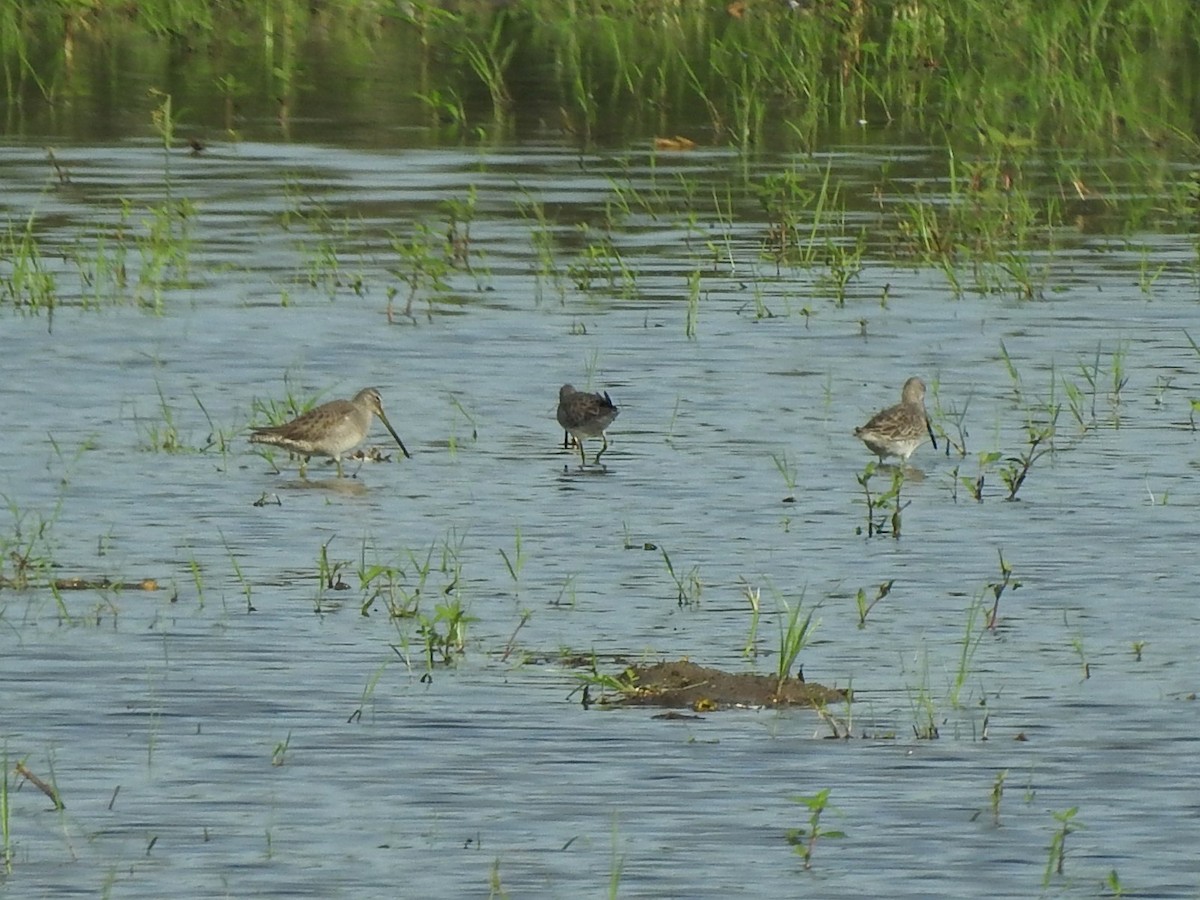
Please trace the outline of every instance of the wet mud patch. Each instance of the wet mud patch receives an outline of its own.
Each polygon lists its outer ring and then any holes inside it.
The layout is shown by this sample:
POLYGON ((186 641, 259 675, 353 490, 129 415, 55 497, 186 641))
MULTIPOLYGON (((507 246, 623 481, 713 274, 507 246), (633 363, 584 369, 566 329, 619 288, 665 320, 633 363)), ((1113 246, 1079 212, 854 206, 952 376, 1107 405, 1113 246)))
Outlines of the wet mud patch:
POLYGON ((789 677, 781 682, 776 676, 728 672, 684 660, 630 666, 622 674, 604 682, 605 692, 598 702, 607 705, 637 705, 670 708, 689 708, 698 712, 735 708, 803 706, 817 707, 847 700, 847 691, 789 677))

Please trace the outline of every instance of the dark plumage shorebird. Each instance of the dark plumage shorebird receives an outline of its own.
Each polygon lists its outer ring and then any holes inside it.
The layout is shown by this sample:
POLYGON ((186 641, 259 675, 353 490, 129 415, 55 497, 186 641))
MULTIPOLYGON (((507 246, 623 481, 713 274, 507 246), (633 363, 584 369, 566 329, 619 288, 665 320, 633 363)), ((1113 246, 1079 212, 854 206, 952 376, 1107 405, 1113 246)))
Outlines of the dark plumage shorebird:
POLYGON ((577 391, 571 384, 564 384, 560 389, 556 419, 567 433, 576 440, 580 453, 582 465, 587 466, 583 443, 587 437, 600 437, 604 444, 596 455, 595 462, 599 464, 600 456, 609 448, 605 431, 620 412, 607 393, 591 393, 577 391))
POLYGON ((384 413, 379 392, 374 388, 363 388, 352 400, 339 399, 321 405, 282 425, 255 428, 250 437, 251 442, 278 446, 306 458, 316 454, 333 459, 337 467, 338 477, 342 476, 341 456, 361 444, 368 435, 373 417, 378 416, 407 458, 411 456, 384 413))
POLYGON ((926 388, 920 377, 911 377, 904 383, 900 403, 878 412, 866 424, 855 429, 854 434, 873 452, 879 456, 881 462, 888 456, 899 457, 904 463, 928 436, 936 450, 937 444, 924 403, 926 388))

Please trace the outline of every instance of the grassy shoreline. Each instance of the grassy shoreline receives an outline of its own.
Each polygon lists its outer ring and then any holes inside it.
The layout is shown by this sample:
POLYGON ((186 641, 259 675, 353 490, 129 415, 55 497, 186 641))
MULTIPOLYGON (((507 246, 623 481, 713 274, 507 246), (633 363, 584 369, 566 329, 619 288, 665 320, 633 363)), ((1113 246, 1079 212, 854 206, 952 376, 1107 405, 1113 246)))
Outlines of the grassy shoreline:
POLYGON ((421 118, 432 128, 511 130, 532 126, 562 129, 587 142, 686 132, 703 143, 749 147, 763 143, 809 148, 822 134, 868 121, 960 147, 1019 146, 1024 143, 1095 148, 1116 143, 1181 143, 1194 150, 1193 123, 1200 114, 1200 10, 1169 0, 1126 0, 1058 5, 1026 0, 908 0, 867 4, 859 0, 789 4, 772 0, 529 0, 392 4, 374 0, 311 4, 297 0, 222 4, 168 0, 111 3, 56 0, 36 5, 0 0, 0 57, 10 133, 28 115, 106 101, 110 109, 141 101, 125 73, 141 70, 209 127, 234 129, 243 118, 283 118, 302 113, 328 80, 343 81, 347 106, 365 116, 421 118))

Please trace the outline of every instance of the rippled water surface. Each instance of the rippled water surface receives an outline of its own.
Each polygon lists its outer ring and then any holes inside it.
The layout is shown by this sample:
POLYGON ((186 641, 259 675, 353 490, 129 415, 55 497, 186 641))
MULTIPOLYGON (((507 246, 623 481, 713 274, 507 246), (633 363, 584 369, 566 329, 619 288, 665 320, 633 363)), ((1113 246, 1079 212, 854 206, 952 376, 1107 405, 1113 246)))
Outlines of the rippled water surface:
POLYGON ((763 175, 793 166, 816 186, 829 168, 852 195, 854 230, 867 229, 862 267, 839 304, 823 267, 777 266, 760 253, 770 227, 742 185, 744 163, 727 154, 587 153, 550 143, 479 150, 368 152, 318 146, 214 145, 199 156, 124 143, 59 150, 69 183, 58 183, 39 145, 9 146, 0 161, 10 242, 1 266, 12 285, 15 242, 30 224, 56 299, 54 309, 2 308, 4 576, 15 577, 22 552, 53 563, 26 589, 0 589, 0 732, 7 761, 12 896, 483 896, 496 886, 515 896, 760 896, 919 897, 1097 895, 1112 869, 1133 896, 1195 897, 1200 819, 1196 805, 1197 439, 1189 417, 1200 388, 1194 252, 1188 240, 1146 235, 1136 247, 1078 229, 1047 244, 1041 296, 951 291, 942 272, 895 260, 892 212, 872 199, 877 186, 938 171, 924 151, 839 148, 816 160, 762 159, 763 175), (735 710, 665 721, 652 709, 583 708, 577 656, 612 674, 631 661, 684 658, 737 671, 775 672, 778 608, 819 604, 816 638, 800 657, 808 680, 855 689, 854 706, 831 711, 855 737, 839 741, 812 710, 735 710), (349 396, 373 384, 414 458, 348 466, 344 482, 314 459, 305 482, 282 452, 267 460, 245 441, 264 404, 349 396), (902 536, 868 536, 860 477, 870 456, 851 433, 916 373, 926 379, 933 422, 967 454, 919 449, 902 489, 902 536), (603 470, 581 472, 553 417, 560 383, 609 391, 620 410, 603 470), (404 250, 423 223, 435 258, 452 219, 470 222, 467 266, 448 268, 441 293, 425 282, 407 318, 404 250), (420 620, 456 597, 471 617, 454 663, 426 663, 420 620), (1037 458, 1012 503, 1000 473, 1057 406, 1053 452, 1037 458), (194 206, 171 230, 172 277, 154 280, 153 210, 184 197, 194 206), (829 788, 829 804, 808 872, 786 838, 809 821, 799 798, 829 788), (370 565, 387 566, 420 615, 394 619, 361 583, 370 565), (157 580, 160 589, 47 590, 60 578, 157 580), (1076 807, 1063 872, 1043 882, 1058 819, 1076 807), (998 628, 986 631, 977 608, 1001 579, 1001 555, 1018 583, 1000 597, 998 628), (62 812, 12 770, 18 760, 62 792, 62 812), (861 629, 854 595, 894 582, 861 629), (749 591, 764 609, 752 655, 749 591), (981 503, 962 482, 985 473, 981 503))

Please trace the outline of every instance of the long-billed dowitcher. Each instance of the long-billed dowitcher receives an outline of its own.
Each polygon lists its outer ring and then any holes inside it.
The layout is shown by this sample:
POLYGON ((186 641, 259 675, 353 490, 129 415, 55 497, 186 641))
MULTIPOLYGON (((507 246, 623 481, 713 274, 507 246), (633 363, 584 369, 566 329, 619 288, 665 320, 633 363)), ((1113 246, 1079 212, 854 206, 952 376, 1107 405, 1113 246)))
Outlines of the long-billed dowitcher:
POLYGON ((571 384, 564 384, 560 389, 556 417, 559 424, 576 440, 580 453, 582 465, 587 466, 584 448, 585 438, 599 436, 604 443, 594 461, 599 464, 600 456, 609 448, 605 431, 620 412, 607 393, 591 393, 577 391, 571 384))
POLYGON ((904 463, 924 441, 927 434, 935 450, 937 444, 924 403, 926 388, 922 380, 915 376, 909 378, 903 385, 900 403, 878 412, 864 425, 855 429, 854 434, 873 452, 879 456, 881 462, 888 456, 899 457, 904 463))
POLYGON ((407 458, 411 456, 384 413, 379 392, 374 388, 365 388, 356 394, 352 400, 339 399, 318 406, 287 423, 254 429, 250 437, 250 442, 276 445, 307 459, 314 454, 332 458, 337 466, 338 477, 342 476, 341 455, 361 444, 367 438, 373 416, 378 416, 407 458))

